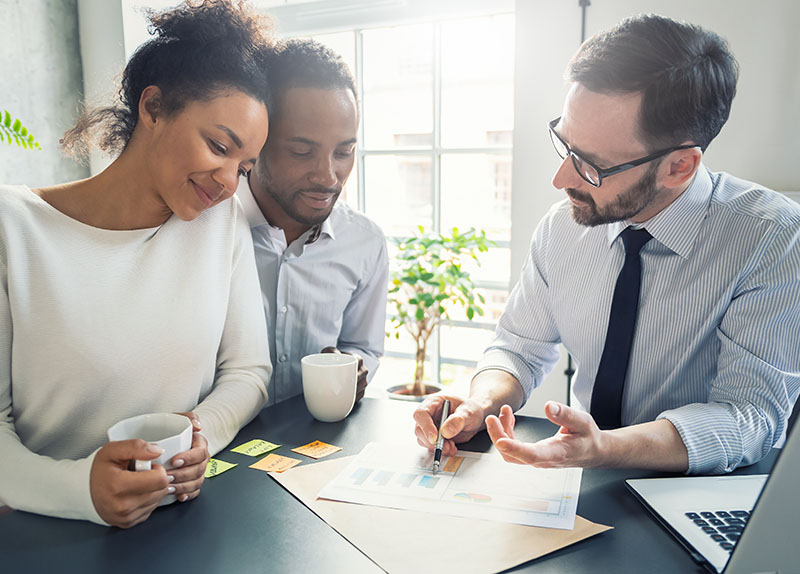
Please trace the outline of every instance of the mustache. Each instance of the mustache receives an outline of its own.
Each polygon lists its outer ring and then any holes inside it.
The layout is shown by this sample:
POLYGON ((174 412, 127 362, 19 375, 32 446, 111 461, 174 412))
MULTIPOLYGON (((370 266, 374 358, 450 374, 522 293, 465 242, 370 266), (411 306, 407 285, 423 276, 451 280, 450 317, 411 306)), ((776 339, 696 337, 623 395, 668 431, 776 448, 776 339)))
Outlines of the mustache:
POLYGON ((309 193, 324 194, 335 195, 341 193, 341 188, 332 188, 319 186, 319 187, 308 188, 300 189, 295 193, 309 193))
POLYGON ((593 203, 593 200, 590 194, 583 192, 573 188, 567 188, 563 191, 570 197, 579 201, 586 203, 593 203))

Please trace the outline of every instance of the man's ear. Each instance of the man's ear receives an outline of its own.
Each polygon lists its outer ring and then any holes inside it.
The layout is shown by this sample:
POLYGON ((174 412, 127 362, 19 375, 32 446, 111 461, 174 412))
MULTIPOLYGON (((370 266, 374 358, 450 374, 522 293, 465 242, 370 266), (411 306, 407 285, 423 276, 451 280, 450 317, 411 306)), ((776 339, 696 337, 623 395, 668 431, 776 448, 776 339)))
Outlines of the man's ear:
POLYGON ((150 85, 143 90, 139 101, 139 118, 141 123, 147 127, 155 125, 163 114, 163 104, 162 93, 159 87, 154 85, 150 85))
POLYGON ((662 166, 663 172, 662 186, 671 189, 686 187, 691 180, 699 167, 702 160, 702 152, 699 147, 694 147, 689 149, 679 150, 673 152, 667 156, 662 166))

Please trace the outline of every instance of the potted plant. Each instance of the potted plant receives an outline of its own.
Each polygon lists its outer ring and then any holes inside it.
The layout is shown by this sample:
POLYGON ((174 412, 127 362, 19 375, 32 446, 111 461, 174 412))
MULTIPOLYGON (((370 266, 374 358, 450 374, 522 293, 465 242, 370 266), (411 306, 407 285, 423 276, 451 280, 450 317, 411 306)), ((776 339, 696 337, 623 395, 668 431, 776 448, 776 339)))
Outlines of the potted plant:
POLYGON ((35 141, 34 136, 28 132, 27 128, 23 126, 20 120, 12 117, 8 111, 4 110, 0 117, 0 142, 7 141, 9 145, 14 141, 19 147, 30 149, 41 149, 39 143, 35 141))
POLYGON ((482 305, 485 301, 483 296, 477 292, 470 274, 461 266, 464 258, 473 258, 479 265, 478 254, 487 251, 492 242, 487 239, 484 231, 476 231, 473 227, 462 234, 456 227, 449 234, 427 233, 421 225, 413 237, 394 240, 397 248, 390 277, 389 300, 395 338, 399 336, 399 330, 404 327, 415 341, 416 347, 414 380, 411 384, 388 388, 390 395, 399 398, 413 397, 417 400, 441 389, 436 385, 426 385, 423 381, 428 341, 443 319, 449 319, 449 312, 456 308, 464 308, 467 319, 472 320, 476 314, 483 315, 482 305))

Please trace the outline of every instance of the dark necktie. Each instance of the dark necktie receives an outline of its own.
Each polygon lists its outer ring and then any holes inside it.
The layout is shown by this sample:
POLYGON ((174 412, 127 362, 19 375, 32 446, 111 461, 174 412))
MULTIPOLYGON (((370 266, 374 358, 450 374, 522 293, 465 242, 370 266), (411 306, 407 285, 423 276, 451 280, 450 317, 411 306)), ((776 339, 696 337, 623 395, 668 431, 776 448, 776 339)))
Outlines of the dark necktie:
POLYGON ((621 234, 625 250, 625 261, 617 279, 612 300, 608 328, 605 343, 593 389, 590 411, 595 421, 602 430, 621 427, 621 403, 637 316, 641 281, 641 265, 640 252, 642 248, 652 237, 644 228, 635 230, 629 226, 621 234))

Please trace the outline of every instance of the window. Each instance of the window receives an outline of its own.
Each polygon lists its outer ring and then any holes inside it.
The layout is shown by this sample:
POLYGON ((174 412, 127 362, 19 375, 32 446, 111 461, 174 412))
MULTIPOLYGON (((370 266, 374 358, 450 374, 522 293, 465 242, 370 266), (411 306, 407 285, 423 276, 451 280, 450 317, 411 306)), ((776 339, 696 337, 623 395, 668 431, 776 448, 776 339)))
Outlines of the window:
MULTIPOLYGON (((471 271, 486 300, 484 318, 453 317, 429 345, 427 378, 445 383, 468 380, 478 358, 492 338, 496 322, 506 303, 510 278, 511 164, 513 123, 514 15, 505 13, 378 27, 368 27, 311 36, 341 54, 357 77, 362 114, 357 163, 346 190, 345 200, 375 220, 390 239, 410 235, 420 224, 431 230, 482 228, 496 244, 471 271)), ((414 344, 403 331, 398 338, 387 338, 386 355, 373 383, 380 387, 409 382, 413 375, 414 344)))
MULTIPOLYGON (((255 5, 274 16, 277 30, 285 36, 311 36, 340 54, 356 76, 362 112, 356 165, 341 199, 367 214, 382 227, 388 238, 407 236, 421 224, 428 230, 483 228, 496 245, 471 272, 486 299, 485 315, 469 322, 465 316, 453 317, 429 343, 426 377, 446 383, 468 380, 477 359, 493 337, 496 322, 506 303, 511 272, 511 192, 514 74, 514 4, 512 0, 464 0, 453 2, 351 0, 347 2, 291 0, 252 0, 255 5)), ((414 344, 403 332, 386 340, 386 355, 373 383, 376 388, 409 382, 413 376, 414 344)), ((161 9, 176 4, 178 0, 122 0, 127 56, 148 37, 142 7, 161 9)))

